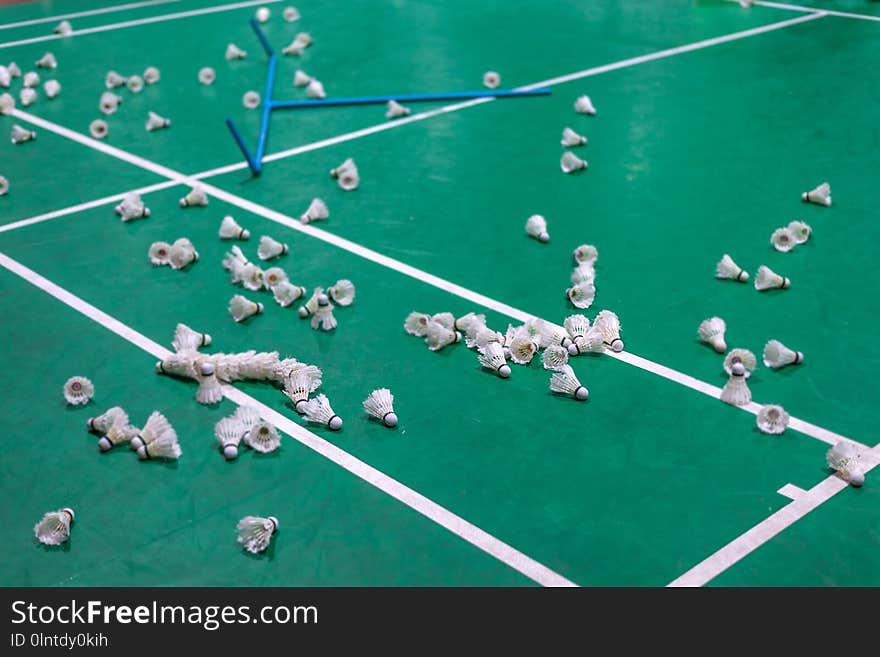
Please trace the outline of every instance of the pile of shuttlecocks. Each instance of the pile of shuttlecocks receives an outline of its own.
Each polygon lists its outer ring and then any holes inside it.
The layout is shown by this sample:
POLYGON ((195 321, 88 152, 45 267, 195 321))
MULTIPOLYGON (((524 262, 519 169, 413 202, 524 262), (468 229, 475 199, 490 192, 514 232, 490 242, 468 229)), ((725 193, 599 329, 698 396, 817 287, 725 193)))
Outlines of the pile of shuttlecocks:
POLYGON ((237 408, 234 414, 223 418, 215 424, 215 436, 220 450, 227 461, 235 460, 239 454, 239 447, 241 443, 258 453, 269 453, 278 449, 281 444, 280 434, 272 423, 262 420, 258 408, 246 405, 242 405, 237 408))
POLYGON ((151 244, 148 251, 148 257, 152 265, 157 266, 168 266, 175 270, 180 270, 185 268, 190 264, 198 261, 199 255, 192 243, 188 238, 182 237, 169 244, 163 241, 158 241, 151 244))
POLYGON ((118 445, 128 443, 131 450, 136 451, 140 460, 177 460, 182 454, 176 431, 160 411, 153 411, 142 428, 130 424, 128 414, 123 408, 116 406, 97 416, 87 419, 86 426, 88 431, 99 436, 98 447, 101 452, 106 452, 118 445))

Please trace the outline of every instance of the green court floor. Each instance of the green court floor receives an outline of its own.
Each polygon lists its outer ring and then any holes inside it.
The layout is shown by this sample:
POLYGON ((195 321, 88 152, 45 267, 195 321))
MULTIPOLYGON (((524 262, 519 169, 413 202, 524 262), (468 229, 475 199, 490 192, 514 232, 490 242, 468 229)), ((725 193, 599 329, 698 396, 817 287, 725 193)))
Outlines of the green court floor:
MULTIPOLYGON (((212 351, 273 350, 322 367, 325 392, 346 424, 341 432, 307 429, 553 572, 581 586, 665 586, 791 503, 777 491, 788 483, 807 492, 828 478, 822 428, 871 447, 879 443, 875 376, 880 354, 869 326, 878 313, 872 173, 880 140, 870 108, 878 103, 878 21, 727 2, 607 2, 593 3, 413 2, 296 3, 303 19, 287 24, 277 2, 265 32, 278 49, 304 29, 316 39, 302 58, 280 57, 275 97, 303 97, 290 83, 297 67, 321 79, 330 96, 479 89, 484 70, 499 70, 503 87, 519 86, 758 28, 767 29, 554 85, 550 96, 487 102, 314 148, 308 144, 385 124, 382 105, 274 113, 267 153, 306 146, 301 153, 267 162, 259 178, 243 168, 204 179, 224 192, 295 220, 317 195, 331 208, 324 234, 310 235, 213 196, 207 208, 179 208, 187 187, 177 183, 144 196, 151 218, 122 224, 109 202, 7 230, 15 222, 166 181, 164 176, 39 127, 37 141, 16 146, 0 139, 0 170, 12 187, 0 201, 0 292, 7 301, 1 352, 17 374, 3 397, 6 457, 0 464, 0 490, 18 502, 0 510, 4 585, 527 586, 542 582, 478 546, 286 435, 279 453, 225 462, 215 448, 213 424, 236 408, 230 400, 209 408, 194 401, 196 384, 154 374, 155 356, 39 288, 34 273, 167 349, 178 321, 213 335, 212 351), (754 415, 665 377, 605 355, 571 359, 591 398, 585 403, 553 396, 539 358, 504 381, 484 371, 463 343, 434 354, 401 327, 408 312, 485 312, 491 327, 519 324, 503 308, 559 323, 574 311, 565 298, 574 246, 597 245, 597 299, 586 315, 608 308, 620 315, 627 351, 716 387, 725 383, 720 356, 696 340, 696 326, 708 315, 726 318, 728 345, 759 352, 771 337, 805 353, 805 364, 777 372, 761 366, 748 381, 756 403, 778 403, 814 428, 773 437, 757 432, 754 415), (243 250, 254 259, 260 234, 291 245, 277 264, 308 289, 349 277, 358 287, 354 305, 336 310, 338 329, 323 334, 263 293, 233 287, 220 263, 230 245, 216 236, 226 213, 253 233, 243 250), (177 429, 184 455, 173 465, 140 462, 127 448, 100 455, 84 420, 116 404, 139 422, 159 408, 177 429), (278 516, 282 528, 268 554, 251 558, 235 546, 234 523, 245 514, 278 516), (762 263, 792 279, 791 289, 766 293, 712 276, 725 251, 753 274, 762 263), (67 505, 78 511, 72 539, 61 551, 36 545, 30 528, 44 511, 67 505), (199 261, 182 272, 149 265, 148 246, 185 236, 197 246, 199 261), (560 134, 566 125, 587 136, 588 170, 568 177, 559 170, 560 134), (401 425, 390 431, 366 418, 360 402, 378 386, 392 389, 401 425), (771 249, 769 235, 795 218, 813 226, 812 240, 783 255, 771 249), (91 377, 98 391, 88 408, 67 408, 60 387, 74 373, 91 377), (362 180, 356 192, 342 192, 326 172, 347 157, 356 159, 362 180), (226 310, 236 292, 265 304, 265 314, 237 325, 226 310), (332 244, 336 236, 418 269, 415 277, 332 244), (800 193, 825 180, 833 185, 833 207, 801 204, 800 193), (524 235, 525 219, 536 212, 547 217, 551 239, 544 245, 524 235), (488 298, 485 306, 431 284, 430 274, 488 298), (598 116, 576 115, 571 105, 584 92, 592 97, 598 116)), ((257 4, 33 43, 6 44, 50 34, 53 22, 0 29, 0 60, 29 64, 51 49, 63 94, 19 110, 87 136, 108 69, 129 75, 155 64, 162 72, 160 83, 124 97, 105 143, 188 176, 242 161, 222 121, 231 116, 255 146, 260 114, 241 107, 244 90, 264 91, 265 59, 247 22, 257 4), (150 133, 142 128, 148 109, 172 118, 171 128, 150 133), (227 63, 222 52, 231 40, 250 53, 244 61, 227 63), (195 73, 205 64, 217 68, 217 83, 201 87, 195 73)), ((877 586, 880 579, 875 470, 861 489, 844 489, 706 582, 715 586, 877 586)), ((70 19, 76 30, 219 6, 185 0, 70 19)), ((55 2, 0 9, 0 24, 91 9, 103 3, 55 2)), ((237 388, 305 427, 280 391, 268 384, 238 383, 237 388)), ((805 4, 866 15, 880 14, 876 3, 851 1, 805 4)), ((27 120, 0 115, 0 130, 27 120)))

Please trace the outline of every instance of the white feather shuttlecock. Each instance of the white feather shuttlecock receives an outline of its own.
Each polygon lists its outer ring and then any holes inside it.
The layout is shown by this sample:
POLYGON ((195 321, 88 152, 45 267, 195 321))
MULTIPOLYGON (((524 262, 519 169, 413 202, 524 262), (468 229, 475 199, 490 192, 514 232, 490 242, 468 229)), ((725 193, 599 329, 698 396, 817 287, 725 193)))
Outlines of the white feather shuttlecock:
POLYGON ((0 196, 3 196, 7 194, 9 190, 9 182, 4 176, 0 175, 0 196))
POLYGON ((195 397, 198 402, 202 404, 209 405, 217 403, 223 398, 223 392, 221 384, 216 375, 215 366, 210 362, 202 362, 198 370, 199 374, 199 385, 195 397))
POLYGON ((595 299, 596 289, 592 281, 582 281, 565 290, 567 297, 574 307, 581 309, 588 309, 592 304, 595 299))
POLYGON ((358 170, 356 166, 351 166, 340 172, 337 178, 337 185, 344 191, 352 191, 358 188, 360 179, 358 170))
POLYGON ((40 77, 38 73, 33 71, 28 71, 30 72, 25 73, 23 79, 23 84, 22 82, 24 88, 33 88, 39 85, 40 81, 40 77))
POLYGON ((247 55, 246 51, 244 51, 238 47, 233 43, 229 43, 225 51, 225 60, 230 61, 240 59, 244 59, 247 55))
POLYGON ((26 88, 21 89, 19 96, 20 101, 23 107, 26 107, 31 105, 37 101, 37 94, 35 89, 28 87, 24 87, 26 88))
POLYGON ((300 32, 295 37, 288 45, 282 48, 283 55, 301 56, 306 48, 312 43, 312 38, 307 32, 300 32))
POLYGON ((754 371, 757 365, 756 355, 747 349, 739 348, 733 348, 725 357, 722 364, 725 373, 729 375, 734 374, 742 375, 746 378, 750 377, 752 371, 754 371))
POLYGON ((572 340, 577 337, 582 337, 586 335, 590 328, 590 322, 589 318, 582 314, 573 314, 563 319, 563 327, 568 333, 572 340))
POLYGON ((407 116, 411 113, 411 109, 400 104, 394 100, 389 100, 386 107, 385 118, 390 119, 407 116))
POLYGON ((393 406, 394 397, 390 390, 386 388, 381 388, 372 391, 362 403, 365 410, 370 416, 379 420, 387 427, 391 428, 396 427, 398 423, 398 419, 393 406))
POLYGON ((543 353, 542 360, 544 369, 558 371, 564 366, 568 364, 569 352, 567 348, 559 345, 551 345, 546 348, 543 353))
POLYGON ((238 543, 244 547, 248 552, 255 554, 261 553, 267 549, 272 537, 278 529, 278 520, 273 516, 266 517, 246 516, 238 521, 236 526, 237 538, 238 543))
POLYGON ((175 332, 172 345, 176 352, 197 350, 202 347, 211 345, 212 339, 209 334, 196 331, 182 323, 178 323, 175 328, 175 332))
POLYGON ((18 144, 34 140, 36 137, 35 131, 28 130, 17 124, 13 124, 11 131, 11 135, 10 139, 12 144, 18 144))
POLYGON ((157 67, 151 66, 146 68, 143 74, 143 79, 146 84, 150 85, 155 84, 159 81, 161 76, 160 71, 157 67))
POLYGON ((131 75, 126 81, 126 86, 130 92, 135 93, 140 93, 144 86, 144 81, 140 76, 136 75, 131 75))
POLYGON ((712 317, 702 321, 698 328, 698 335, 700 340, 705 343, 710 345, 717 353, 724 353, 727 348, 725 340, 726 323, 721 317, 712 317))
POLYGON ((238 407, 232 417, 242 424, 245 433, 247 432, 261 421, 259 410, 255 407, 247 405, 243 405, 238 407))
POLYGON ((202 67, 198 72, 198 79, 200 83, 207 86, 213 84, 216 78, 216 73, 214 69, 210 67, 202 67))
POLYGON ((257 256, 262 260, 270 260, 286 254, 289 250, 287 244, 284 244, 273 239, 267 235, 262 235, 260 238, 260 245, 257 249, 257 256))
POLYGON ((245 431, 244 425, 234 416, 223 418, 216 423, 214 429, 215 437, 218 443, 220 449, 225 459, 229 461, 236 459, 239 452, 238 448, 245 431))
POLYGON ((790 287, 791 280, 774 272, 767 266, 761 265, 758 269, 754 284, 755 289, 759 291, 763 291, 771 289, 786 289, 790 287))
POLYGON ((784 432, 788 425, 790 417, 783 407, 778 405, 769 404, 762 407, 758 413, 756 419, 756 424, 758 428, 762 433, 774 435, 778 435, 784 432))
POLYGON ((493 71, 487 71, 483 76, 482 80, 484 86, 490 89, 496 89, 500 84, 501 80, 500 76, 497 72, 493 71))
POLYGON ((532 338, 526 335, 518 335, 513 338, 508 346, 508 350, 510 355, 510 359, 515 363, 521 365, 528 365, 537 353, 538 347, 532 338))
POLYGON ((53 80, 47 80, 43 85, 44 92, 48 99, 53 99, 60 93, 61 89, 60 83, 56 80, 52 79, 53 80))
POLYGON ((208 204, 208 197, 204 190, 201 186, 195 186, 183 197, 179 201, 180 207, 207 206, 208 204))
POLYGON ((593 323, 593 329, 599 331, 603 336, 603 342, 615 352, 621 352, 624 348, 624 343, 620 337, 621 328, 619 318, 614 312, 607 310, 603 310, 598 313, 593 323))
POLYGON ((109 409, 100 415, 89 418, 86 422, 86 427, 88 431, 102 435, 107 432, 110 428, 117 420, 121 420, 124 424, 128 424, 129 417, 125 411, 120 407, 116 406, 109 409))
POLYGON ((10 62, 7 67, 11 77, 14 78, 19 78, 22 76, 22 72, 19 66, 14 62, 10 62))
POLYGON ((300 217, 301 223, 306 224, 315 221, 323 220, 329 218, 329 212, 327 207, 323 200, 319 198, 314 198, 305 212, 300 217))
POLYGON ((431 351, 438 351, 447 346, 461 341, 461 333, 457 331, 447 328, 440 323, 432 319, 428 322, 425 337, 425 341, 431 351))
POLYGON ((136 192, 129 192, 124 197, 121 203, 114 208, 115 213, 120 216, 122 222, 126 222, 140 218, 148 218, 151 213, 150 209, 146 207, 140 195, 136 192))
POLYGON ((193 351, 186 351, 172 354, 157 362, 155 368, 156 373, 197 380, 197 378, 194 367, 195 359, 199 354, 193 351))
POLYGON ((145 123, 145 129, 148 131, 153 131, 169 127, 171 122, 170 119, 163 117, 152 111, 149 111, 147 120, 145 123))
POLYGON ((269 20, 271 13, 269 7, 259 7, 255 13, 255 19, 261 23, 265 23, 269 20))
POLYGON ((277 350, 272 352, 249 352, 239 359, 238 367, 240 375, 243 379, 254 380, 274 380, 274 373, 280 362, 277 350))
POLYGON ((484 314, 477 314, 473 312, 468 312, 467 314, 455 319, 453 326, 455 330, 459 330, 467 334, 473 326, 486 326, 486 319, 484 314))
POLYGON ((586 264, 595 264, 598 258, 598 252, 595 246, 588 244, 582 244, 573 250, 573 257, 574 261, 577 265, 586 264))
POLYGON ((569 347, 569 355, 576 356, 585 353, 605 353, 605 344, 603 334, 599 331, 591 328, 584 336, 575 336, 572 343, 569 347))
POLYGON ((588 389, 582 385, 571 366, 566 364, 562 366, 559 370, 552 373, 550 380, 550 390, 555 393, 570 395, 579 401, 583 401, 587 399, 589 395, 588 389))
MULTIPOLYGON (((285 382, 283 392, 291 401, 296 412, 301 415, 304 413, 304 405, 308 400, 309 396, 316 388, 315 384, 315 379, 309 372, 301 370, 288 378, 285 382)), ((320 378, 316 381, 320 384, 320 378)))
POLYGON ((741 282, 746 282, 749 278, 749 273, 739 267, 728 254, 724 254, 722 258, 716 265, 716 278, 733 280, 741 282))
POLYGON ((236 294, 231 299, 229 305, 229 311, 236 322, 240 322, 252 316, 259 314, 263 312, 263 304, 251 301, 241 295, 236 294))
POLYGON ((260 453, 269 453, 279 448, 281 444, 281 439, 275 427, 270 422, 261 421, 252 426, 244 435, 244 440, 245 444, 260 453))
POLYGON ((169 252, 169 266, 173 269, 180 270, 192 263, 198 261, 199 255, 189 240, 185 238, 180 238, 173 243, 169 252))
POLYGON ((863 486, 865 477, 864 469, 860 461, 860 455, 857 448, 849 442, 844 441, 840 441, 826 452, 826 460, 829 466, 833 469, 846 481, 856 487, 863 486))
POLYGON ((14 109, 16 105, 14 97, 8 93, 0 94, 0 115, 7 115, 11 114, 14 109))
POLYGON ((247 263, 239 268, 236 272, 239 281, 247 290, 256 291, 263 289, 264 285, 264 271, 259 267, 252 263, 247 263))
POLYGON ((431 319, 436 322, 440 324, 446 328, 451 330, 455 329, 455 317, 453 313, 449 312, 443 312, 432 315, 431 319))
POLYGON ((9 88, 11 84, 11 79, 12 77, 7 67, 3 65, 0 65, 0 87, 9 88))
POLYGON ((231 215, 226 215, 221 222, 219 233, 219 237, 222 239, 228 239, 245 240, 249 239, 250 232, 239 225, 231 215))
POLYGON ((787 227, 789 231, 791 231, 794 236, 795 240, 798 244, 803 244, 811 237, 811 227, 804 222, 795 220, 789 223, 787 227))
POLYGON ((720 400, 728 404, 736 406, 743 406, 748 405, 751 401, 751 394, 747 384, 745 375, 741 374, 731 373, 727 382, 721 390, 720 400))
POLYGON ((352 304, 355 299, 356 293, 356 289, 353 283, 347 279, 340 279, 333 285, 327 288, 327 293, 332 301, 336 304, 344 307, 352 304))
POLYGON ((790 349, 777 340, 771 339, 765 345, 763 351, 763 362, 766 367, 777 369, 793 364, 796 365, 803 363, 803 353, 790 349))
POLYGON ((283 17, 285 21, 290 22, 294 22, 301 17, 300 13, 296 7, 292 6, 287 6, 283 11, 283 17))
POLYGON ((495 372, 499 378, 508 378, 511 373, 510 367, 507 363, 501 343, 492 341, 482 346, 478 347, 478 358, 479 362, 482 366, 495 372))
POLYGON ((544 322, 540 325, 539 336, 539 346, 545 348, 553 345, 560 346, 566 349, 570 345, 572 341, 571 337, 564 328, 548 322, 544 322))
POLYGON ((116 112, 122 101, 122 97, 110 91, 104 91, 100 97, 98 107, 101 112, 106 115, 110 115, 116 112))
POLYGON ((96 119, 89 123, 89 131, 92 137, 96 139, 102 139, 106 137, 109 131, 109 127, 106 121, 100 119, 96 119))
POLYGON ((337 326, 337 321, 333 313, 333 304, 331 304, 326 294, 319 295, 317 308, 311 317, 310 324, 311 328, 317 330, 329 331, 334 330, 337 326))
POLYGON ((98 441, 98 447, 101 452, 107 452, 115 446, 129 442, 138 432, 138 428, 131 426, 128 422, 128 415, 123 413, 114 422, 104 433, 98 441))
POLYGON ((306 93, 310 98, 319 99, 326 98, 326 93, 322 84, 318 79, 313 78, 306 87, 306 93))
POLYGON ((247 109, 256 109, 260 104, 261 98, 258 92, 252 90, 248 90, 242 97, 242 102, 243 106, 247 109))
POLYGON ((262 272, 263 286, 267 289, 271 291, 273 287, 283 282, 289 282, 288 276, 282 268, 278 267, 271 267, 262 272))
POLYGON ((819 205, 827 206, 831 206, 832 202, 830 183, 824 182, 815 188, 807 192, 802 193, 801 197, 803 201, 819 205))
POLYGON ((42 544, 51 545, 58 545, 67 541, 70 535, 70 526, 74 519, 74 512, 69 506, 59 510, 50 512, 44 514, 40 521, 35 524, 34 531, 35 536, 42 544))
POLYGON ((340 430, 343 425, 343 421, 333 410, 326 395, 320 393, 303 405, 303 414, 306 420, 310 422, 325 425, 330 429, 336 431, 340 430))
POLYGON ((80 376, 75 376, 68 379, 63 386, 63 392, 66 402, 71 405, 87 405, 94 395, 95 390, 93 384, 88 378, 80 376))
POLYGON ((115 71, 110 70, 105 77, 105 88, 110 89, 120 87, 126 85, 126 78, 120 75, 115 71))
POLYGON ((71 23, 67 20, 62 20, 53 30, 54 33, 63 36, 69 36, 73 31, 71 23))
POLYGON ((562 133, 561 144, 564 147, 576 147, 586 145, 588 141, 586 137, 579 134, 569 127, 565 127, 562 133))
POLYGON ((574 108, 577 113, 592 115, 596 115, 596 110, 591 101, 590 97, 586 95, 581 95, 575 100, 574 108))
POLYGON ((57 68, 57 61, 53 53, 47 51, 40 59, 35 62, 35 64, 38 68, 53 69, 57 68))
POLYGON ((138 457, 143 460, 155 459, 176 460, 180 457, 182 453, 176 432, 164 416, 159 411, 154 411, 150 416, 145 426, 136 437, 131 440, 132 447, 136 441, 141 442, 137 448, 138 457))
POLYGON ((549 234, 547 230, 547 222, 543 216, 536 214, 530 216, 527 220, 525 227, 527 234, 537 240, 546 243, 549 239, 549 234))
POLYGON ((311 82, 312 78, 302 70, 297 70, 294 76, 293 85, 296 87, 302 87, 306 86, 311 82))
POLYGON ((304 319, 311 316, 317 311, 318 307, 319 298, 324 295, 323 288, 318 287, 313 290, 313 292, 311 296, 303 305, 298 308, 298 314, 301 319, 304 319))
POLYGON ((339 165, 330 170, 329 173, 332 178, 337 178, 345 171, 349 169, 357 169, 356 165, 353 158, 347 158, 339 165))
POLYGON ((580 158, 570 151, 566 151, 562 156, 560 162, 560 168, 565 173, 572 173, 581 170, 585 170, 588 166, 588 162, 580 158))
POLYGON ((780 227, 771 234, 770 241, 771 245, 778 251, 783 252, 789 252, 798 244, 794 234, 786 227, 780 227))
POLYGON ((410 335, 418 337, 424 337, 427 332, 428 324, 431 319, 430 315, 420 312, 414 311, 409 313, 404 322, 404 330, 410 335))
POLYGON ((301 286, 297 286, 289 282, 284 281, 271 288, 275 300, 281 307, 288 307, 306 294, 306 288, 301 286))

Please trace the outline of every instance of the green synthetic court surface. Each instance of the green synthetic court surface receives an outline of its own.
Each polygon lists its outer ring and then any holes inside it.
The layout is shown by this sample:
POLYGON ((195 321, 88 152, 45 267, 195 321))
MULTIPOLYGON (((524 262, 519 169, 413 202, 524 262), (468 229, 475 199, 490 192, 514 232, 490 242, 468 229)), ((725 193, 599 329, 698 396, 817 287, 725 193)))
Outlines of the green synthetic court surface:
MULTIPOLYGON (((873 323, 879 312, 875 184, 878 147, 880 3, 855 0, 806 3, 839 14, 717 1, 473 2, 295 2, 303 18, 290 24, 280 18, 285 2, 223 4, 181 0, 70 18, 77 35, 45 40, 60 19, 0 29, 0 62, 16 61, 25 72, 46 50, 56 54, 62 93, 0 118, 5 135, 15 123, 37 130, 37 140, 17 146, 0 139, 0 172, 11 184, 0 202, 0 293, 3 299, 4 457, 0 462, 0 584, 7 586, 522 586, 568 582, 584 586, 665 586, 798 502, 777 492, 789 483, 816 504, 780 530, 758 530, 755 543, 698 583, 721 586, 880 586, 880 478, 871 470, 862 489, 840 486, 824 459, 831 442, 841 435, 871 449, 880 442, 876 378, 880 358, 873 323), (606 355, 571 359, 590 396, 586 404, 552 395, 539 357, 504 381, 483 370, 463 343, 435 353, 401 328, 408 312, 483 312, 499 331, 531 314, 558 323, 575 310, 565 300, 573 249, 584 242, 598 246, 596 299, 586 316, 608 308, 620 316, 629 362, 606 355), (230 464, 217 452, 212 426, 236 404, 199 405, 195 384, 155 374, 149 340, 169 349, 178 321, 214 336, 210 351, 275 350, 323 369, 323 389, 346 425, 337 433, 307 425, 269 384, 239 383, 235 387, 299 426, 273 455, 244 452, 230 464), (297 67, 322 80, 329 97, 478 90, 484 70, 498 70, 506 89, 587 71, 581 78, 553 84, 550 96, 478 103, 391 126, 382 105, 274 112, 267 153, 298 149, 266 163, 259 178, 241 166, 203 179, 219 191, 205 208, 178 207, 189 186, 176 183, 143 195, 152 217, 122 224, 112 208, 125 192, 168 181, 159 165, 187 177, 243 161, 222 120, 231 116, 255 149, 261 112, 243 109, 240 96, 251 88, 263 93, 266 59, 247 21, 261 3, 273 11, 264 30, 277 51, 304 30, 316 39, 301 58, 279 56, 275 98, 303 98, 291 81, 297 67), (349 277, 358 287, 354 305, 336 310, 337 330, 319 333, 268 294, 234 287, 219 263, 231 244, 216 237, 226 213, 253 233, 243 252, 254 259, 260 234, 289 243, 291 252, 276 263, 309 289, 349 277), (805 364, 776 371, 760 366, 748 381, 756 403, 781 403, 798 423, 779 437, 758 433, 754 415, 693 388, 725 384, 720 356, 696 340, 696 326, 712 314, 726 318, 728 346, 760 350, 773 337, 805 354, 805 364), (118 404, 140 425, 158 408, 176 428, 184 454, 175 464, 140 462, 125 446, 101 455, 84 420, 118 404), (106 73, 139 74, 150 64, 162 70, 160 83, 125 97, 102 143, 87 141, 106 73), (766 293, 713 276, 724 252, 753 274, 762 263, 791 279, 791 289, 766 293), (249 556, 235 545, 234 523, 246 514, 278 516, 281 528, 266 555, 249 556), (70 541, 60 550, 39 546, 31 529, 42 513, 66 506, 77 510, 70 541), (193 242, 201 259, 183 272, 149 265, 148 246, 185 236, 193 242), (587 136, 588 171, 566 176, 559 170, 560 134, 566 125, 587 136), (401 425, 393 431, 367 419, 360 402, 378 386, 392 389, 401 425), (768 236, 795 218, 811 224, 814 236, 789 254, 773 251, 768 236), (86 407, 67 407, 61 385, 75 373, 95 382, 95 399, 86 407), (317 195, 326 201, 331 215, 310 233, 289 226, 317 195), (237 325, 226 310, 236 292, 265 304, 265 314, 237 325), (359 164, 360 188, 344 193, 326 173, 349 156, 359 164), (826 180, 833 186, 833 207, 802 204, 799 194, 826 180), (316 436, 348 454, 349 470, 305 445, 316 436), (523 232, 527 216, 547 217, 551 241, 541 245, 523 232), (599 110, 595 118, 574 113, 573 100, 586 92, 599 110), (385 491, 390 480, 423 497, 407 505, 385 491), (143 130, 149 109, 173 120, 167 130, 143 130), (388 476, 377 485, 350 472, 364 464, 388 476), (202 87, 195 76, 202 65, 216 68, 216 84, 202 87), (243 61, 223 60, 229 41, 249 51, 243 61), (425 511, 425 499, 445 509, 444 521, 425 511)), ((96 9, 109 3, 68 1, 0 8, 0 26, 96 9)), ((412 104, 413 116, 442 104, 412 104)))

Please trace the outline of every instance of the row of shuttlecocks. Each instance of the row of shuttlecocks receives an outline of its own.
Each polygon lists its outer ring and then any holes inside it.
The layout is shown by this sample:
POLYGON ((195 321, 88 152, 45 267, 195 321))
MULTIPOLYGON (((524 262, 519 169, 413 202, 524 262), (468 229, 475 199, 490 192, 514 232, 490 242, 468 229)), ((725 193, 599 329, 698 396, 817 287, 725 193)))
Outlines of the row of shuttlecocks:
MULTIPOLYGON (((574 267, 570 279, 570 285, 565 290, 565 295, 575 308, 582 309, 588 309, 594 301, 596 292, 595 283, 595 264, 598 258, 598 252, 595 246, 584 243, 573 250, 574 267)), ((541 215, 536 214, 530 216, 527 220, 525 228, 527 234, 540 242, 545 243, 549 241, 549 234, 546 219, 541 215)))
MULTIPOLYGON (((587 161, 579 157, 573 151, 565 151, 561 157, 560 162, 560 167, 563 172, 569 174, 584 170, 589 166, 587 161)), ((565 127, 562 132, 561 145, 565 148, 572 148, 586 145, 588 141, 586 137, 578 133, 570 127, 565 127)), ((596 110, 589 96, 585 95, 581 95, 575 101, 574 106, 575 112, 592 116, 596 115, 596 110)))
POLYGON ((100 451, 105 452, 118 445, 128 443, 131 449, 136 452, 141 460, 157 459, 176 460, 182 455, 176 431, 160 411, 153 411, 142 428, 130 424, 128 415, 123 408, 116 406, 95 417, 89 418, 86 423, 87 430, 99 436, 98 445, 100 451))

